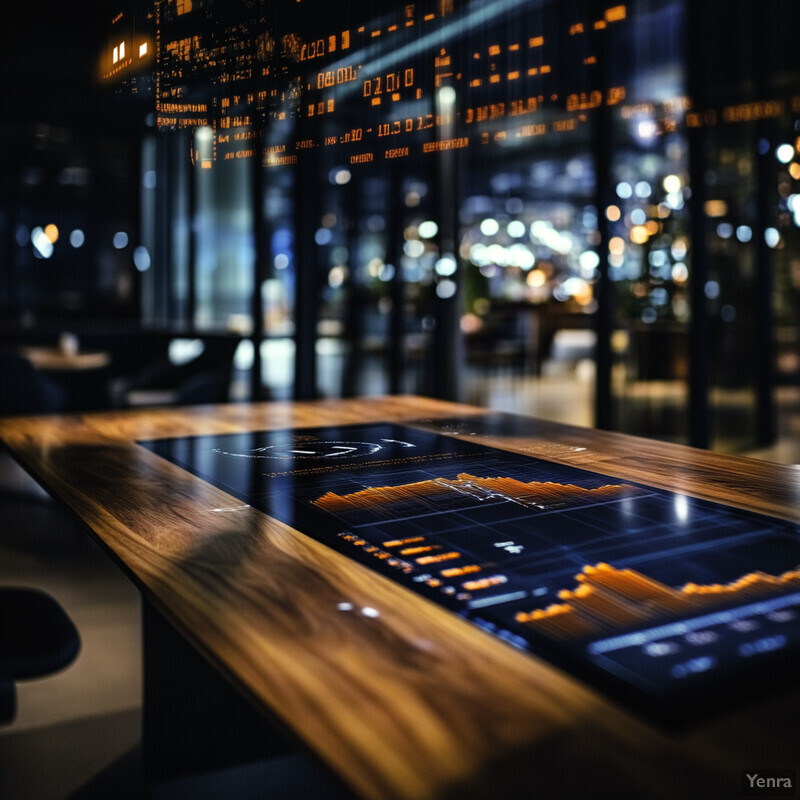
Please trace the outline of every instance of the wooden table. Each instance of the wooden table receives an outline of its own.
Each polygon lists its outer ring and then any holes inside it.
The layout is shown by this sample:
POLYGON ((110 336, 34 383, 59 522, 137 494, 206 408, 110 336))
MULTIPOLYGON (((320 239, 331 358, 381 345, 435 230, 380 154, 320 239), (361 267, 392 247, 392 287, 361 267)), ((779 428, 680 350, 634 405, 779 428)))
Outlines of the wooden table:
MULTIPOLYGON (((485 414, 485 410, 410 396, 370 399, 293 403, 242 404, 64 416, 0 419, 0 437, 23 466, 54 495, 70 507, 138 585, 146 600, 260 710, 282 725, 361 797, 382 799, 620 796, 657 798, 739 797, 743 770, 772 767, 798 768, 800 691, 792 687, 681 730, 665 730, 632 713, 548 663, 509 646, 426 599, 248 505, 138 445, 135 441, 174 436, 485 414), (380 612, 376 617, 341 613, 341 600, 380 612)), ((478 436, 483 444, 760 512, 800 521, 800 470, 616 434, 543 422, 528 422, 525 436, 478 436)))
POLYGON ((83 372, 102 369, 110 364, 110 355, 103 351, 83 351, 69 352, 59 347, 31 346, 21 348, 22 355, 38 369, 47 372, 83 372))

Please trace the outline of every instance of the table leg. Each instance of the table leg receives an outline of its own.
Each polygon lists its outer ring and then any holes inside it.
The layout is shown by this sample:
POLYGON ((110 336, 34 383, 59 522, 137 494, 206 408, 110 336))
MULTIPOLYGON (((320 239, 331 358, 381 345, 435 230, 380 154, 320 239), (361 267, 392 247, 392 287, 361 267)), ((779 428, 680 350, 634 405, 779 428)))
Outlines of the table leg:
POLYGON ((145 778, 152 783, 287 755, 297 749, 208 662, 175 629, 147 600, 143 600, 143 647, 144 671, 143 746, 145 778))

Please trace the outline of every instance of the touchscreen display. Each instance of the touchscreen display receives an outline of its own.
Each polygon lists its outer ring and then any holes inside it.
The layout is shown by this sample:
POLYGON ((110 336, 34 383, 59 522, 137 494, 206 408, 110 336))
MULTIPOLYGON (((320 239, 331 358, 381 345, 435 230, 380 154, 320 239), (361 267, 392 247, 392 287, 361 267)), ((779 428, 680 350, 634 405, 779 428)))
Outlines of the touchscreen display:
POLYGON ((414 424, 375 424, 189 437, 139 443, 249 504, 420 592, 508 643, 548 659, 644 713, 668 721, 688 721, 704 709, 735 699, 777 678, 779 668, 791 676, 800 640, 800 527, 795 523, 484 445, 474 438, 490 422, 477 420, 469 425, 439 425, 449 436, 414 424))

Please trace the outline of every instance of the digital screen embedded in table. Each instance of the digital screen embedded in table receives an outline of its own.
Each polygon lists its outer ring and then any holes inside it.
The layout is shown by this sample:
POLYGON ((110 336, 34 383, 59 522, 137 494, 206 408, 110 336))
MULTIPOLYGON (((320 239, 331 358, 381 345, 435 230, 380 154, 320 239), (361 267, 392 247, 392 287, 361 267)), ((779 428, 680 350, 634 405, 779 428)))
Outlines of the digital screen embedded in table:
POLYGON ((795 523, 484 445, 468 434, 447 435, 409 425, 382 423, 162 439, 140 444, 264 512, 366 564, 434 600, 506 642, 545 657, 618 698, 665 719, 685 719, 707 706, 747 694, 780 664, 789 668, 800 648, 800 527, 795 523))

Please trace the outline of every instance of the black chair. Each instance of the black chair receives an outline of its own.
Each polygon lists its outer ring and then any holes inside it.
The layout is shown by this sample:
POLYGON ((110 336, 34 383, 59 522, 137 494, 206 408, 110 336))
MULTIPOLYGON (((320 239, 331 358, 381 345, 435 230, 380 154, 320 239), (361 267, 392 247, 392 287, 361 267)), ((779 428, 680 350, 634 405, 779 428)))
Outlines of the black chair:
POLYGON ((0 588, 0 724, 12 721, 16 713, 16 682, 45 676, 63 669, 74 660, 80 648, 80 638, 75 625, 57 601, 41 590, 20 587, 4 586, 0 588))
POLYGON ((233 375, 235 352, 241 341, 241 337, 230 335, 202 336, 203 348, 201 353, 186 363, 178 365, 172 364, 167 355, 163 355, 147 364, 132 375, 115 380, 111 392, 113 405, 118 406, 140 405, 137 395, 146 398, 144 404, 150 404, 148 396, 151 392, 158 403, 186 404, 225 403, 230 401, 230 388, 233 375))
POLYGON ((64 409, 66 402, 65 393, 61 387, 37 369, 25 358, 16 353, 0 353, 0 414, 56 413, 64 409))

